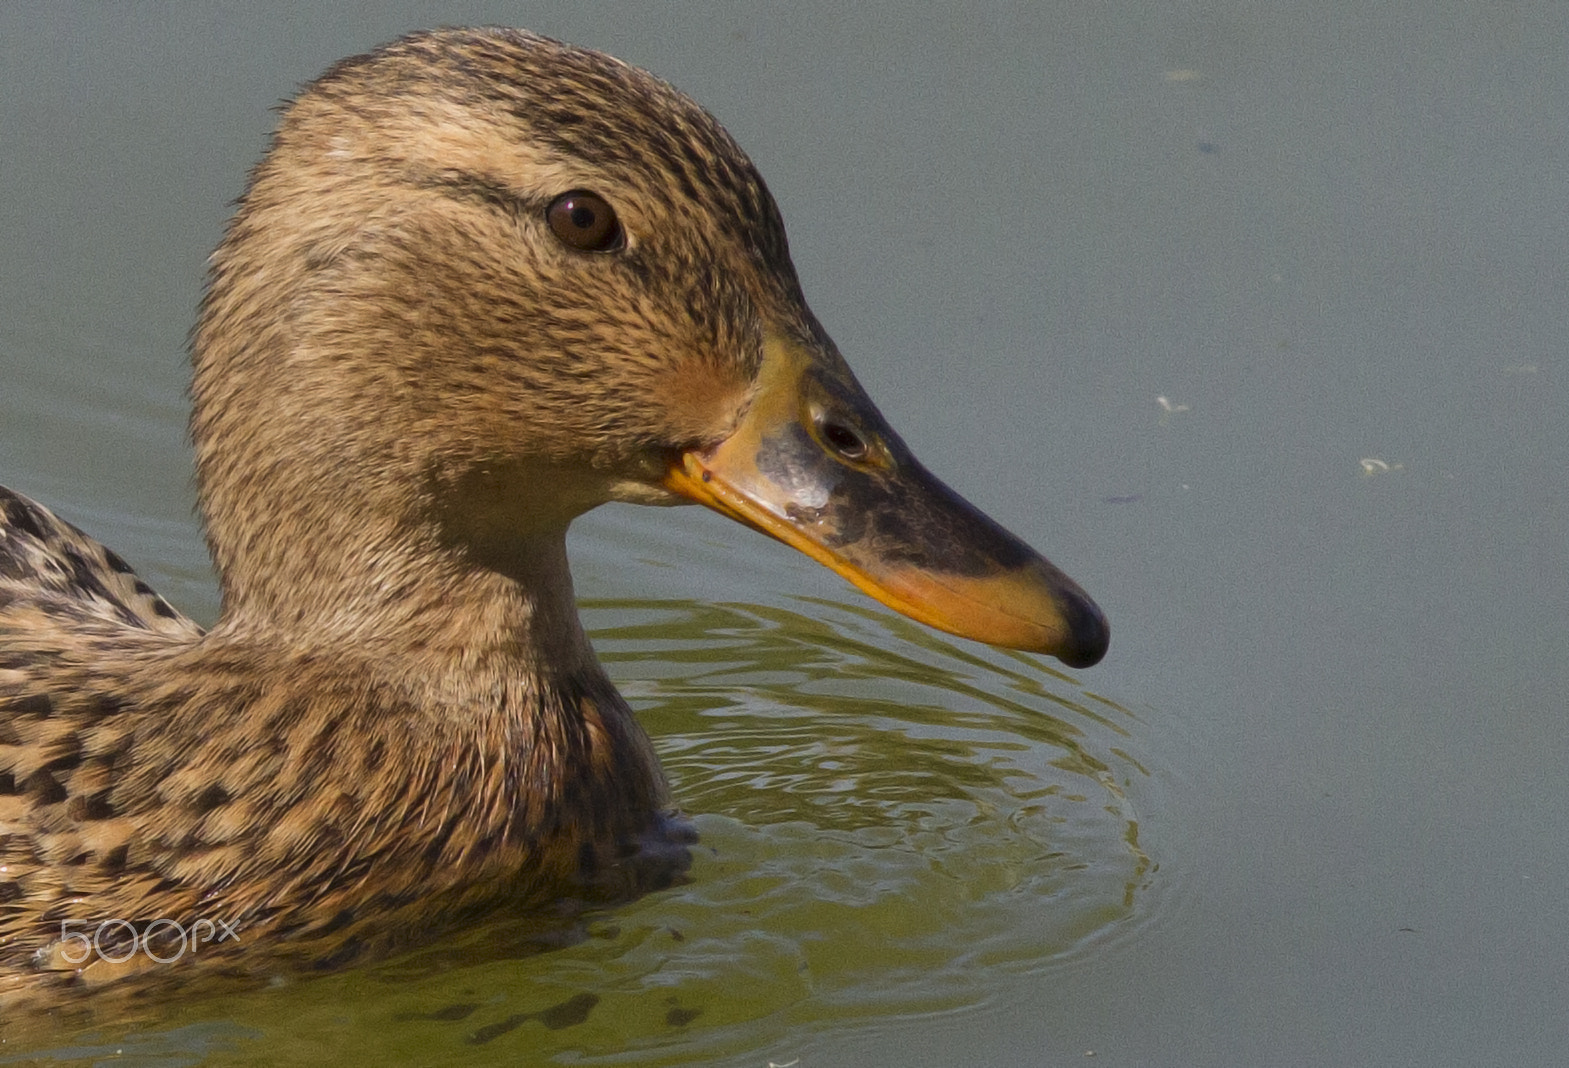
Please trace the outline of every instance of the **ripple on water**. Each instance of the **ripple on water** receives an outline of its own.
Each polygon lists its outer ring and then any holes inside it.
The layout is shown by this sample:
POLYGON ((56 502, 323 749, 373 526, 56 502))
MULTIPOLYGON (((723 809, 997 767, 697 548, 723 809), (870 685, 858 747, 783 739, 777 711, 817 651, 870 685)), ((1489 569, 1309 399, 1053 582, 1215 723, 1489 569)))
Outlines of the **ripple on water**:
POLYGON ((639 662, 626 688, 658 742, 678 803, 696 818, 703 837, 692 883, 651 903, 655 907, 693 906, 708 930, 760 928, 784 936, 816 1002, 900 1011, 948 1009, 987 997, 988 970, 1047 967, 1134 917, 1154 866, 1139 843, 1134 786, 1147 775, 1133 756, 1135 719, 1115 705, 1077 690, 1071 680, 1030 657, 975 656, 920 628, 875 612, 812 600, 810 613, 752 606, 600 604, 593 607, 597 643, 611 668, 655 654, 660 666, 639 662), (647 642, 671 633, 700 636, 685 648, 647 649, 647 642))
POLYGON ((957 1011, 988 1003, 1023 973, 1056 968, 1138 926, 1157 866, 1140 842, 1137 802, 1151 790, 1138 719, 1033 657, 964 649, 885 613, 808 599, 797 607, 603 599, 583 606, 596 647, 656 741, 677 802, 701 832, 688 883, 566 926, 516 920, 486 924, 462 940, 379 966, 172 1009, 144 1038, 166 1044, 172 1028, 222 1018, 258 1036, 202 1051, 209 1064, 332 1053, 341 1064, 461 1058, 464 1063, 512 1063, 522 1050, 534 1061, 684 1063, 766 1048, 788 1031, 893 1015, 957 1011))

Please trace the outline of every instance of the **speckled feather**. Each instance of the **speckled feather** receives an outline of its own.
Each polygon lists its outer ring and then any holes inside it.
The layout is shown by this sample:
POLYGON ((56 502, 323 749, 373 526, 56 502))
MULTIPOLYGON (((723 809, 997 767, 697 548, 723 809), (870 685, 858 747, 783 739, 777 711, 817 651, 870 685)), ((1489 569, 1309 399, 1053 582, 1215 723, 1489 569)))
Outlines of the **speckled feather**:
MULTIPOLYGON (((0 490, 0 825, 0 939, 1 993, 27 971, 76 973, 59 952, 63 920, 91 929, 105 919, 127 919, 139 929, 156 919, 224 921, 247 933, 243 949, 259 962, 285 955, 315 968, 409 940, 409 927, 429 937, 467 905, 505 897, 523 905, 566 892, 620 894, 638 885, 616 886, 614 866, 644 829, 660 788, 652 766, 613 769, 608 762, 642 751, 641 736, 605 739, 630 725, 619 697, 603 679, 544 687, 525 677, 496 695, 492 719, 439 740, 424 733, 411 695, 375 682, 371 669, 328 656, 203 639, 199 627, 170 610, 118 557, 26 498, 0 490)), ((98 959, 81 973, 88 980, 125 972, 98 959)))
POLYGON ((0 602, 7 611, 20 602, 51 606, 55 613, 81 615, 91 619, 131 626, 178 638, 199 638, 201 629, 173 608, 133 571, 121 557, 30 499, 0 487, 0 602))
POLYGON ((675 450, 722 439, 745 409, 767 328, 812 341, 831 370, 839 359, 802 302, 774 201, 746 158, 710 116, 668 86, 615 60, 515 30, 423 33, 336 66, 290 106, 217 252, 194 341, 193 421, 199 493, 224 600, 220 621, 206 634, 160 599, 115 555, 22 496, 0 495, 0 994, 121 974, 100 958, 80 969, 62 952, 62 923, 225 921, 241 938, 203 957, 263 969, 281 957, 310 967, 335 964, 430 935, 476 909, 635 889, 668 874, 678 850, 638 847, 662 840, 666 787, 649 743, 594 658, 577 619, 563 545, 569 519, 604 500, 642 500, 675 450), (628 240, 620 255, 594 258, 561 247, 543 221, 550 198, 570 189, 594 189, 617 206, 628 240))

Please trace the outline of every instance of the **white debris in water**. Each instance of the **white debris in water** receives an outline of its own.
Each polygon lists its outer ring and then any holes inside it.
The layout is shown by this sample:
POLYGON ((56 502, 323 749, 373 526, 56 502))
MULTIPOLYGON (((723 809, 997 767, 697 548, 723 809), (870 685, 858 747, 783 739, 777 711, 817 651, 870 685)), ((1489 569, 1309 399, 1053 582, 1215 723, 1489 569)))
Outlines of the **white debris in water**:
POLYGON ((1391 464, 1381 459, 1373 457, 1365 457, 1358 461, 1364 475, 1369 477, 1403 470, 1403 463, 1397 463, 1391 464))

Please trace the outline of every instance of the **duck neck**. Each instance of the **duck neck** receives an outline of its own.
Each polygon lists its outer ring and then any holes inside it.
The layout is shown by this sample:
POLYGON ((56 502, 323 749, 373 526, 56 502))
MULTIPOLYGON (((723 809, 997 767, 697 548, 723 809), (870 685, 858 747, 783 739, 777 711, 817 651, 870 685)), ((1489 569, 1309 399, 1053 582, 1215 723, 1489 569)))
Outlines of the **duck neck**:
MULTIPOLYGON (((236 796, 291 799, 290 819, 315 819, 311 836, 274 834, 236 863, 291 874, 289 887, 268 886, 264 905, 242 897, 246 881, 226 873, 242 896, 226 897, 237 915, 289 914, 295 892, 310 894, 342 873, 374 866, 387 900, 415 901, 440 891, 470 903, 500 895, 514 902, 585 894, 619 896, 662 884, 684 857, 677 845, 665 846, 661 811, 668 806, 668 788, 649 740, 594 658, 574 606, 563 528, 483 550, 412 544, 358 584, 328 583, 321 596, 305 590, 286 615, 272 615, 268 598, 239 598, 197 648, 178 654, 200 693, 147 733, 150 746, 181 736, 186 769, 224 768, 233 763, 237 738, 286 740, 301 752, 281 765, 251 761, 224 781, 236 796)), ((190 819, 192 841, 207 810, 193 807, 170 819, 190 819)), ((331 563, 352 570, 366 557, 356 550, 331 563)), ((160 663, 148 688, 167 686, 168 667, 160 663)))
POLYGON ((240 584, 225 590, 224 610, 213 636, 229 635, 340 655, 374 665, 376 674, 438 707, 492 702, 497 694, 521 688, 533 691, 590 688, 611 692, 578 618, 565 546, 565 527, 541 531, 491 547, 445 545, 436 537, 375 535, 372 524, 361 524, 353 540, 329 541, 314 553, 301 553, 313 566, 289 569, 282 589, 275 570, 267 585, 240 584))

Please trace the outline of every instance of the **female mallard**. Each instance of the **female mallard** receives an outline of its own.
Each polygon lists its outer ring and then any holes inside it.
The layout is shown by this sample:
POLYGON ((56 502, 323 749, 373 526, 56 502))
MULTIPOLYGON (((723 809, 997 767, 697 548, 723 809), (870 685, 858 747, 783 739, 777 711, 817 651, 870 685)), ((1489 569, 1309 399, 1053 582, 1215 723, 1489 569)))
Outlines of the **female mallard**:
POLYGON ((0 986, 110 977, 202 934, 201 957, 283 951, 320 965, 484 906, 634 889, 661 833, 666 787, 649 743, 596 661, 576 615, 563 540, 572 518, 606 501, 699 502, 802 550, 906 615, 957 634, 1092 665, 1108 645, 1102 614, 1072 581, 925 472, 881 418, 803 301, 776 206, 748 160, 713 118, 665 84, 614 59, 513 30, 422 33, 335 66, 290 106, 215 255, 194 341, 193 424, 199 492, 224 599, 220 621, 206 634, 156 596, 120 559, 26 498, 0 492, 0 986))

